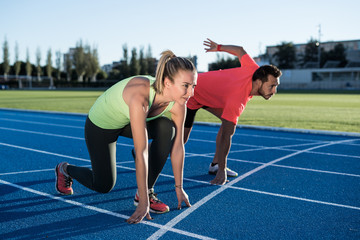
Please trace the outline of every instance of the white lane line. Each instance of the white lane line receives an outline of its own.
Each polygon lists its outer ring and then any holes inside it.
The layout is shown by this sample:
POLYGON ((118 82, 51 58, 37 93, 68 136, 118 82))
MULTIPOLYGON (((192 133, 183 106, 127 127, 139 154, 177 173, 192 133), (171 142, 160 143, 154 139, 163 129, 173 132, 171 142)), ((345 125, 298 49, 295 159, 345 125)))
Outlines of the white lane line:
MULTIPOLYGON (((263 194, 286 198, 306 201, 316 203, 335 206, 348 208, 360 210, 358 207, 328 202, 321 201, 298 197, 293 196, 274 193, 256 190, 244 188, 229 186, 229 188, 258 193, 263 194)), ((52 169, 32 170, 28 171, 14 172, 4 173, 0 173, 0 175, 11 175, 28 173, 32 173, 48 171, 54 171, 53 167, 52 169)), ((335 174, 347 176, 351 176, 360 177, 360 175, 351 174, 347 174, 335 172, 321 171, 309 169, 304 169, 298 168, 301 170, 314 171, 318 172, 335 174)), ((117 167, 122 169, 131 170, 135 172, 135 168, 118 165, 121 164, 133 163, 133 161, 127 161, 125 162, 117 162, 117 167)), ((193 182, 202 184, 211 185, 209 182, 188 178, 184 178, 185 181, 193 182)), ((16 146, 22 149, 27 150, 34 151, 46 154, 55 155, 57 156, 59 154, 33 149, 25 149, 22 147, 16 146)), ((81 159, 70 156, 62 155, 62 157, 70 158, 81 161, 90 162, 90 160, 86 159, 81 159)), ((175 178, 171 175, 161 173, 160 176, 171 178, 175 178)), ((272 166, 278 166, 282 167, 282 165, 273 164, 272 166)), ((258 164, 264 164, 263 162, 258 164)), ((90 166, 89 164, 84 166, 90 166)))
MULTIPOLYGON (((56 137, 66 138, 78 140, 85 140, 84 138, 69 136, 65 135, 55 134, 25 130, 9 128, 4 127, 0 127, 0 129, 4 130, 34 134, 56 137)), ((284 148, 288 147, 301 146, 301 144, 297 145, 288 145, 276 147, 270 147, 251 145, 245 145, 249 147, 254 147, 251 149, 230 151, 230 153, 240 152, 257 151, 267 149, 277 149, 287 151, 296 151, 298 150, 284 149, 284 148)), ((309 153, 321 154, 333 156, 347 157, 351 157, 360 158, 360 156, 356 156, 346 155, 331 153, 313 152, 309 151, 309 153)), ((213 155, 213 153, 203 154, 193 154, 186 152, 187 156, 191 157, 192 156, 204 156, 213 155)), ((134 146, 131 144, 126 144, 117 142, 117 145, 132 147, 134 146)), ((320 144, 318 143, 309 143, 308 144, 304 144, 302 145, 320 144)), ((198 141, 211 142, 211 141, 202 140, 198 140, 198 141)), ((233 145, 240 145, 242 144, 238 144, 234 143, 233 145)))
MULTIPOLYGON (((74 122, 73 121, 77 122, 81 122, 85 123, 86 117, 86 115, 82 116, 78 115, 78 116, 73 116, 73 118, 65 117, 58 117, 46 116, 40 115, 37 113, 33 114, 29 114, 23 115, 20 117, 31 118, 49 119, 57 120, 66 121, 74 122), (77 118, 81 117, 84 119, 77 119, 77 118), (76 118, 74 117, 78 117, 76 118)), ((19 113, 6 113, 2 112, 3 115, 15 116, 16 118, 17 120, 19 116, 19 113)))
MULTIPOLYGON (((171 220, 164 226, 170 228, 174 226, 184 219, 193 212, 210 200, 228 188, 247 177, 252 175, 269 166, 276 163, 299 154, 319 148, 337 144, 345 142, 352 141, 353 140, 343 140, 339 141, 336 141, 306 149, 281 157, 270 162, 262 165, 238 177, 234 180, 222 186, 216 190, 206 196, 187 209, 171 220)), ((147 239, 152 240, 158 239, 168 231, 164 228, 160 229, 147 239)))
MULTIPOLYGON (((76 137, 64 135, 54 134, 42 132, 31 131, 29 130, 24 130, 8 128, 0 127, 0 129, 5 130, 20 132, 33 134, 49 136, 54 137, 66 138, 78 140, 82 140, 85 141, 85 139, 80 137, 76 137)), ((117 142, 117 145, 125 146, 129 146, 133 147, 133 145, 131 144, 125 144, 117 142)))
MULTIPOLYGON (((244 191, 252 192, 260 194, 273 196, 290 199, 315 203, 320 204, 333 206, 351 209, 358 210, 360 210, 360 207, 353 206, 323 201, 306 198, 299 197, 282 194, 274 193, 270 192, 251 189, 240 187, 231 186, 228 188, 244 191)), ((50 169, 35 170, 16 172, 2 173, 0 176, 5 175, 13 175, 20 174, 33 173, 50 171, 54 171, 54 167, 50 169)), ((213 185, 208 182, 205 181, 188 178, 184 178, 184 181, 192 182, 197 183, 213 186, 213 185)), ((133 163, 133 161, 129 161, 127 162, 123 162, 117 163, 117 167, 123 169, 130 170, 135 172, 135 168, 118 165, 121 164, 133 163)), ((161 172, 160 176, 168 178, 174 179, 173 175, 163 174, 161 172)), ((90 165, 81 165, 84 167, 90 167, 90 165)), ((355 176, 360 177, 360 174, 355 176)))
MULTIPOLYGON (((312 139, 294 138, 283 137, 275 136, 260 135, 244 134, 235 132, 234 136, 244 136, 248 137, 265 138, 275 139, 288 140, 296 141, 319 142, 328 142, 330 141, 316 140, 312 139)), ((82 128, 85 126, 75 126, 69 125, 55 124, 44 122, 29 121, 25 120, 20 120, 12 118, 0 118, 0 120, 8 121, 12 122, 16 122, 32 124, 44 125, 55 126, 73 128, 82 128)), ((217 134, 217 131, 195 130, 197 129, 191 131, 195 132, 208 133, 217 134)), ((194 139, 189 137, 189 141, 197 141, 194 139)))
POLYGON ((44 122, 27 121, 14 119, 2 118, 0 118, 0 120, 10 121, 13 122, 17 122, 31 124, 46 126, 54 126, 58 127, 73 128, 82 129, 85 127, 83 126, 77 126, 67 125, 59 124, 55 124, 44 122))
MULTIPOLYGON (((315 172, 332 174, 346 176, 356 177, 360 177, 360 175, 356 174, 347 173, 331 171, 315 169, 298 167, 290 166, 286 165, 274 164, 270 166, 285 168, 306 171, 315 172)), ((228 161, 239 162, 247 163, 252 164, 260 165, 265 164, 264 162, 260 162, 254 161, 244 160, 231 158, 227 158, 228 161)), ((209 156, 205 154, 193 154, 186 157, 194 157, 199 156, 209 158, 213 158, 213 156, 209 156)), ((348 156, 349 158, 354 157, 352 156, 348 156)))
MULTIPOLYGON (((235 150, 229 152, 231 153, 240 152, 257 151, 267 149, 276 149, 286 151, 298 151, 296 150, 286 149, 287 147, 306 146, 306 145, 321 144, 328 143, 327 140, 326 142, 322 142, 310 143, 302 144, 286 145, 282 146, 270 147, 256 145, 240 144, 234 143, 231 145, 237 145, 241 146, 252 147, 252 149, 240 150, 235 150)), ((10 131, 21 132, 25 133, 42 135, 56 137, 66 138, 78 140, 84 140, 84 138, 70 136, 64 135, 47 133, 43 132, 38 132, 34 131, 17 129, 2 127, 0 127, 0 129, 10 131)), ((313 152, 309 152, 310 153, 322 154, 329 155, 334 155, 334 156, 338 155, 342 157, 343 155, 329 153, 313 152)), ((215 141, 197 139, 193 139, 193 141, 207 142, 207 143, 211 142, 215 143, 215 141)), ((209 153, 205 154, 196 154, 198 155, 193 154, 190 156, 203 156, 212 155, 215 153, 209 153)), ((134 146, 131 144, 125 144, 117 142, 117 145, 132 147, 134 146)), ((360 156, 355 156, 353 157, 360 158, 360 156)), ((187 151, 186 154, 188 154, 187 151)))
MULTIPOLYGON (((61 154, 34 149, 5 143, 0 142, 0 145, 8 147, 16 148, 28 151, 31 151, 45 154, 50 155, 58 156, 59 157, 68 158, 81 161, 90 162, 90 160, 61 154)), ((307 168, 296 167, 284 165, 274 164, 272 164, 272 166, 299 170, 323 173, 333 174, 345 176, 356 177, 360 177, 360 175, 355 174, 338 172, 322 170, 307 168)), ((246 163, 262 165, 266 163, 261 162, 257 162, 244 160, 229 158, 227 159, 230 161, 242 162, 246 163)), ((212 158, 211 154, 199 154, 191 153, 185 156, 188 157, 195 157, 199 156, 201 157, 212 158)), ((128 146, 132 147, 133 145, 126 144, 122 144, 120 145, 128 146)), ((4 175, 6 173, 0 173, 0 175, 4 175)), ((130 164, 133 161, 129 161, 130 164)), ((121 163, 126 163, 124 162, 118 162, 121 163)), ((293 150, 288 150, 291 151, 295 151, 293 150)), ((312 151, 307 151, 310 152, 312 151)), ((348 156, 351 157, 353 156, 348 156)))
POLYGON ((0 142, 0 145, 4 146, 9 147, 20 149, 28 151, 36 152, 44 154, 51 155, 64 158, 68 158, 70 159, 82 161, 89 162, 89 160, 82 158, 75 157, 61 154, 54 153, 46 151, 30 148, 8 144, 0 142))
MULTIPOLYGON (((342 132, 321 130, 307 129, 285 128, 280 127, 262 126, 247 125, 239 124, 236 128, 243 129, 247 129, 261 131, 273 131, 289 133, 302 134, 315 134, 332 136, 355 137, 360 137, 360 133, 354 132, 342 132)), ((34 116, 41 117, 35 114, 39 114, 58 115, 63 115, 73 117, 71 116, 79 117, 79 116, 84 118, 89 114, 85 113, 63 112, 56 111, 36 110, 15 109, 11 108, 0 108, 0 114, 9 115, 10 110, 11 112, 24 113, 21 115, 25 117, 30 116, 34 116)), ((214 127, 218 127, 222 124, 218 123, 204 122, 196 122, 197 125, 203 126, 214 127)), ((218 133, 213 131, 206 131, 194 129, 193 131, 216 133, 218 133)), ((239 134, 235 133, 235 135, 240 135, 253 137, 253 134, 239 134)), ((263 137, 262 135, 258 135, 256 136, 263 137)), ((13 115, 19 116, 17 113, 13 115)), ((42 117, 44 118, 52 118, 50 117, 42 117)), ((68 120, 67 118, 63 120, 68 120)))
POLYGON ((41 132, 34 131, 28 130, 17 129, 2 127, 0 127, 1 130, 4 130, 17 132, 33 134, 49 136, 53 137, 57 137, 73 139, 78 140, 84 140, 84 138, 76 137, 65 135, 56 134, 41 132))
MULTIPOLYGON (((291 138, 285 137, 273 136, 261 135, 251 134, 235 133, 234 136, 242 136, 258 138, 263 138, 278 139, 285 140, 300 141, 304 141, 321 142, 328 142, 330 141, 318 140, 309 139, 297 138, 291 138)), ((211 133, 216 134, 219 132, 215 131, 197 130, 193 130, 191 131, 204 133, 211 133)), ((191 140, 191 138, 188 139, 191 140)))
MULTIPOLYGON (((69 200, 43 192, 39 191, 26 187, 24 187, 20 185, 8 182, 0 179, 0 184, 8 185, 9 186, 25 191, 38 195, 52 199, 58 201, 64 202, 68 204, 74 205, 82 208, 108 215, 123 219, 127 219, 131 216, 129 216, 114 212, 104 209, 89 205, 78 202, 73 200, 69 200)), ((169 228, 160 224, 159 224, 145 220, 139 223, 142 224, 158 228, 164 228, 164 227, 169 231, 177 233, 183 235, 199 239, 205 239, 203 240, 214 239, 208 237, 193 233, 173 228, 169 228)))
MULTIPOLYGON (((0 173, 0 176, 9 175, 16 175, 21 174, 34 173, 41 172, 54 171, 55 167, 54 168, 48 169, 33 170, 23 171, 14 172, 0 173)), ((123 162, 117 162, 117 164, 123 164, 134 163, 134 161, 127 161, 123 162)), ((83 167, 91 167, 91 165, 80 165, 83 167)), ((89 160, 88 160, 89 162, 91 161, 89 160)))
POLYGON ((360 207, 353 206, 341 204, 334 203, 316 200, 312 200, 312 199, 298 197, 287 195, 274 193, 256 190, 238 187, 231 186, 230 188, 245 191, 252 192, 260 194, 269 195, 284 198, 298 200, 303 201, 320 204, 332 206, 336 207, 340 207, 349 209, 360 210, 360 207))
MULTIPOLYGON (((310 202, 320 204, 333 206, 351 209, 358 210, 360 210, 360 207, 353 206, 335 203, 322 201, 305 198, 293 196, 282 194, 275 193, 257 190, 239 187, 231 186, 228 188, 244 191, 252 192, 260 194, 269 195, 284 198, 297 200, 302 201, 310 202)), ((208 182, 204 181, 187 178, 183 179, 190 182, 192 182, 213 186, 213 185, 208 182)), ((135 171, 135 168, 126 167, 122 166, 117 167, 135 171)), ((163 174, 160 174, 161 176, 169 178, 175 178, 171 175, 163 174)))

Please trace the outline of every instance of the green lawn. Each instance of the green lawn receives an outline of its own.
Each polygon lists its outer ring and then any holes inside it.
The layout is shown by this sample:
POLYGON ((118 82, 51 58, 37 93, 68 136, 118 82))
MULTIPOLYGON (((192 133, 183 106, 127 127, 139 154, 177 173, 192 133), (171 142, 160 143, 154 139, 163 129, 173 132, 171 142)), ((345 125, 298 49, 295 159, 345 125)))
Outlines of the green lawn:
MULTIPOLYGON (((337 94, 333 93, 279 93, 271 99, 267 101, 259 97, 254 97, 248 104, 239 121, 240 124, 251 125, 268 126, 294 128, 353 132, 360 132, 360 94, 341 93, 337 94)), ((102 91, 21 91, 12 90, 8 91, 0 91, 0 107, 5 108, 31 109, 57 111, 87 113, 91 106, 102 91)), ((196 121, 209 122, 220 122, 214 117, 203 110, 200 110, 196 117, 196 121)))

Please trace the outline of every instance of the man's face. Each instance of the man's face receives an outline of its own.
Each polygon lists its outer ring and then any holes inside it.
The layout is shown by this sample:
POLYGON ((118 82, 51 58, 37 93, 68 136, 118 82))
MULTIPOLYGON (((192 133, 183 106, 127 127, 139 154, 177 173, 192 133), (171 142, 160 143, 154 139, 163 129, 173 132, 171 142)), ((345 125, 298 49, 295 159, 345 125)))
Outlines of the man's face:
POLYGON ((279 78, 275 78, 274 76, 270 75, 268 75, 268 81, 261 84, 261 86, 258 91, 259 95, 260 95, 265 99, 267 100, 271 98, 277 91, 277 87, 280 83, 279 78))

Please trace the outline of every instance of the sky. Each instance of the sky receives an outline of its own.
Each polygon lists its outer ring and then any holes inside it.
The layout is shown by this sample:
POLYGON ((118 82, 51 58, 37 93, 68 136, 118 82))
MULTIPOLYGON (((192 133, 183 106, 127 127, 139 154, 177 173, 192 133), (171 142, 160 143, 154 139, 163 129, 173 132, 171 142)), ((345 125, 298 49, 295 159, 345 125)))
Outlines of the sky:
POLYGON ((15 46, 17 42, 19 49, 19 59, 25 61, 28 48, 31 63, 36 63, 36 52, 39 47, 42 55, 41 64, 45 65, 47 52, 51 48, 53 65, 55 65, 55 51, 66 53, 70 47, 74 47, 80 41, 98 49, 100 66, 120 60, 123 56, 122 47, 126 44, 130 52, 132 48, 139 49, 143 47, 145 52, 151 47, 153 57, 159 58, 162 51, 170 49, 178 56, 186 57, 196 55, 198 59, 198 71, 207 71, 208 64, 217 60, 218 56, 228 57, 226 54, 206 53, 202 42, 208 38, 220 44, 229 44, 242 46, 253 58, 266 51, 266 46, 272 46, 287 42, 292 42, 296 44, 308 42, 312 38, 319 39, 319 24, 321 28, 320 41, 335 41, 360 39, 360 0, 311 0, 293 1, 275 0, 271 1, 213 0, 183 0, 179 1, 163 0, 104 0, 100 1, 90 0, 63 0, 59 1, 45 0, 0 0, 0 62, 3 62, 3 46, 5 39, 8 40, 11 65, 15 59, 15 46))

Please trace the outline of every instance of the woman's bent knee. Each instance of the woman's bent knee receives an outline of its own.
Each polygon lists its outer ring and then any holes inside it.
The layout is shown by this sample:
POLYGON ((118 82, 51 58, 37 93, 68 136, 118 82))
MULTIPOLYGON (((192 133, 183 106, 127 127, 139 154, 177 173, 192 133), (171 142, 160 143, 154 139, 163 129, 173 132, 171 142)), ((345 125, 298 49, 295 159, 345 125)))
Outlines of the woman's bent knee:
POLYGON ((163 117, 161 119, 160 117, 158 122, 159 130, 159 131, 161 138, 166 138, 171 141, 172 140, 174 140, 176 133, 175 125, 173 121, 167 118, 163 117))
POLYGON ((94 187, 94 190, 99 193, 108 193, 114 188, 115 184, 115 182, 110 182, 108 183, 102 184, 94 187))

